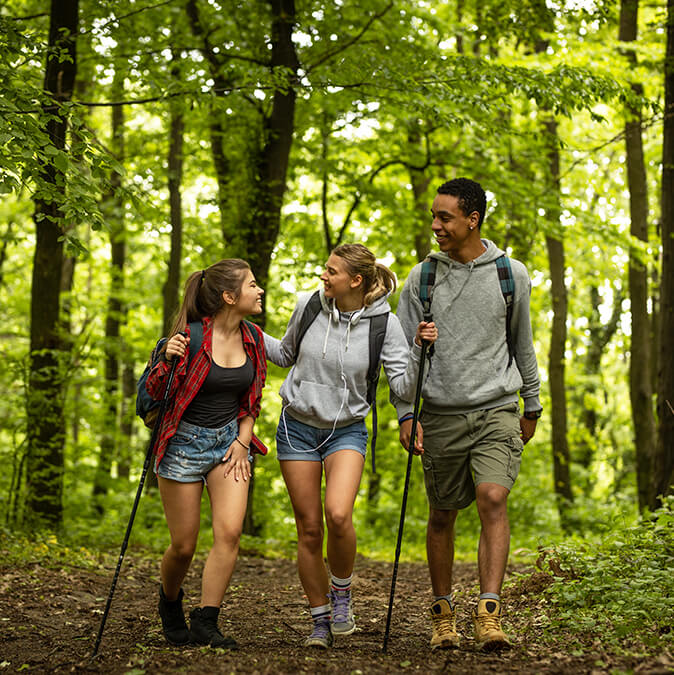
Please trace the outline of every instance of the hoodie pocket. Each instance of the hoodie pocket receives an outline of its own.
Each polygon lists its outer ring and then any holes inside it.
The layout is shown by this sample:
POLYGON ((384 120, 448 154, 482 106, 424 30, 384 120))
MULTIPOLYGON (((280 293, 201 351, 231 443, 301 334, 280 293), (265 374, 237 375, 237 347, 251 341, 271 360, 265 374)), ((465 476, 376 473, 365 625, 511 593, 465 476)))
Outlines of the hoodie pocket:
MULTIPOLYGON (((297 399, 291 403, 291 408, 304 415, 314 417, 322 421, 331 423, 335 421, 342 406, 342 399, 344 395, 344 387, 333 386, 302 380, 299 387, 297 399)), ((342 409, 341 418, 345 419, 344 409, 342 409)), ((348 414, 348 408, 344 406, 348 414)))

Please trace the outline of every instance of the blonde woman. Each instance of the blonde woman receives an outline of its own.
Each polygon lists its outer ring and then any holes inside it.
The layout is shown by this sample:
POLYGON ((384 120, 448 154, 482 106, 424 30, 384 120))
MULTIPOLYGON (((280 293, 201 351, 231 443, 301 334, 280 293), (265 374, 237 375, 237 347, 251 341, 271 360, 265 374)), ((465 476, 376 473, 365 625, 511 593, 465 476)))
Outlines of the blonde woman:
POLYGON ((311 293, 300 296, 283 338, 279 340, 265 334, 265 348, 268 360, 283 367, 293 366, 280 389, 283 407, 276 434, 277 454, 294 512, 298 536, 298 569, 301 582, 310 604, 314 628, 304 644, 308 647, 329 648, 335 635, 350 635, 355 629, 351 595, 351 583, 356 551, 356 533, 351 519, 364 465, 368 434, 364 420, 371 408, 367 398, 367 374, 369 362, 369 322, 375 315, 386 314, 386 333, 381 353, 381 360, 391 389, 403 400, 413 399, 419 363, 421 340, 432 342, 438 337, 434 323, 420 322, 414 344, 410 350, 397 317, 391 311, 386 297, 395 289, 395 276, 388 268, 377 262, 372 252, 361 244, 344 244, 332 250, 320 278, 324 285, 319 292, 321 309, 302 337, 298 330, 311 293), (323 559, 323 511, 327 528, 327 553, 330 577, 323 559), (325 502, 320 498, 323 470, 325 474, 325 502))

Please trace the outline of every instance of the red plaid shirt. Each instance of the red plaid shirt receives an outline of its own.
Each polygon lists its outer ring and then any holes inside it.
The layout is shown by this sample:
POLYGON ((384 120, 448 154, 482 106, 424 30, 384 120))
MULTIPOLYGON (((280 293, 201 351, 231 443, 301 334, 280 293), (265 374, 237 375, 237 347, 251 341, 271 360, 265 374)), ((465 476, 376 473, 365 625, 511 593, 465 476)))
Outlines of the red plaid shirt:
MULTIPOLYGON (((201 347, 191 362, 189 372, 186 372, 188 353, 178 362, 167 408, 158 436, 154 451, 155 457, 155 468, 159 465, 171 437, 176 433, 180 420, 186 409, 198 392, 208 373, 212 362, 212 341, 213 323, 210 317, 202 319, 203 327, 203 341, 201 347)), ((252 384, 241 398, 237 420, 247 416, 257 419, 260 411, 261 394, 266 378, 266 359, 262 330, 256 326, 250 329, 248 324, 241 322, 241 328, 244 348, 253 363, 255 374, 252 384), (258 333, 257 343, 251 331, 255 329, 258 333)), ((146 385, 147 391, 154 400, 162 400, 171 366, 161 358, 148 375, 146 385)), ((263 455, 267 454, 267 447, 254 435, 251 442, 251 450, 263 455)), ((187 331, 189 336, 189 325, 187 331)))

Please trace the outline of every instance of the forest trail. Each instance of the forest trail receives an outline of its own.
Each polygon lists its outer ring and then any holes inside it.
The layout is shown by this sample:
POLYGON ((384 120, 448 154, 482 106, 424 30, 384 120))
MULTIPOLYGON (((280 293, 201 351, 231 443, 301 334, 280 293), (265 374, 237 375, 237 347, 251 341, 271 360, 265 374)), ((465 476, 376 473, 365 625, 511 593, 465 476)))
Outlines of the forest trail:
MULTIPOLYGON (((430 598, 427 569, 422 563, 400 563, 388 654, 381 653, 393 564, 357 558, 354 580, 354 605, 358 629, 352 636, 337 640, 333 648, 327 651, 302 649, 301 644, 311 625, 293 561, 241 555, 220 617, 221 632, 234 636, 241 648, 235 652, 223 652, 202 647, 171 648, 163 640, 157 611, 158 560, 127 552, 97 659, 90 659, 112 577, 112 569, 91 570, 69 566, 47 568, 36 563, 17 568, 0 567, 0 672, 149 673, 435 673, 601 673, 605 672, 674 673, 670 655, 648 660, 607 653, 589 638, 561 634, 543 639, 543 627, 554 608, 547 603, 544 590, 551 578, 542 573, 518 578, 515 573, 532 570, 509 570, 510 581, 504 594, 506 613, 503 625, 516 641, 512 650, 498 654, 481 654, 474 648, 470 616, 477 580, 475 564, 456 565, 455 583, 460 607, 458 627, 463 639, 459 650, 431 653, 428 647, 430 628, 426 613, 430 598)), ((204 559, 196 559, 185 583, 187 611, 198 601, 199 577, 204 559)))

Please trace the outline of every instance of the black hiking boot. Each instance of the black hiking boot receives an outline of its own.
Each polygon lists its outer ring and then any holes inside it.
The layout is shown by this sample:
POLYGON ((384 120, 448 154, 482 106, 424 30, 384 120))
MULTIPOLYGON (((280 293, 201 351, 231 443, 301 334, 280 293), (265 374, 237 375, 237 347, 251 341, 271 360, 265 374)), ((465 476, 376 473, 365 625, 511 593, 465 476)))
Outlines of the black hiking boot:
POLYGON ((158 608, 161 619, 164 636, 168 643, 175 646, 182 646, 190 643, 190 635, 184 615, 182 606, 183 592, 181 587, 178 597, 175 601, 168 601, 160 584, 159 595, 159 603, 158 608))
POLYGON ((226 649, 238 649, 238 643, 232 638, 223 636, 218 628, 217 623, 220 609, 216 607, 207 606, 202 608, 197 607, 190 612, 190 630, 191 638, 194 643, 226 649))

